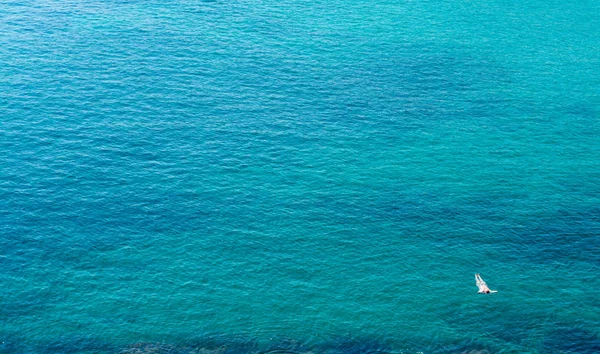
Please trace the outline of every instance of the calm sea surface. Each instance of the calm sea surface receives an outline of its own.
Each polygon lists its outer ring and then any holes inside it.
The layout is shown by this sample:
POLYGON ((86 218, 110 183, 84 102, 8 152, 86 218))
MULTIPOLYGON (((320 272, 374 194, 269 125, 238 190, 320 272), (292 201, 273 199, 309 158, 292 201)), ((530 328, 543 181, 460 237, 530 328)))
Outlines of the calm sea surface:
POLYGON ((600 352, 600 2, 594 0, 452 1, 150 0, 5 0, 0 3, 0 353, 111 353, 115 352, 222 353, 273 352, 384 353, 589 353, 600 352), (473 274, 479 272, 497 294, 478 296, 473 274))

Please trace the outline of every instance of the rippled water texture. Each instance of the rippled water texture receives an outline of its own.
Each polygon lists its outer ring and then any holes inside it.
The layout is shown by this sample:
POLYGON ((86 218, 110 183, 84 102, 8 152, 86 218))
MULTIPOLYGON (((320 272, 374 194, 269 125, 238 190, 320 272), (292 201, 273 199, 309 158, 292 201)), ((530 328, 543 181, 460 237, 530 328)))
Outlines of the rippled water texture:
POLYGON ((600 45, 600 1, 355 1, 248 0, 186 1, 52 1, 8 0, 0 3, 0 347, 1 353, 148 352, 182 353, 215 352, 439 353, 454 352, 600 353, 600 45), (497 294, 478 296, 473 274, 479 272, 497 294))

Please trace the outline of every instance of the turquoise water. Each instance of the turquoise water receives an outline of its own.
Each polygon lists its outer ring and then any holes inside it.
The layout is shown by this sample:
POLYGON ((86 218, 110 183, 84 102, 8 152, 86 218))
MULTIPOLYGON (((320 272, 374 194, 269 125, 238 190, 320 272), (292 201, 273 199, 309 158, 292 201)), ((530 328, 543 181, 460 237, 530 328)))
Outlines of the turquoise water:
POLYGON ((455 352, 600 353, 600 71, 600 3, 596 1, 342 1, 136 1, 7 1, 0 3, 0 349, 7 353, 217 352, 438 353, 455 352), (479 272, 497 294, 478 296, 473 274, 479 272))

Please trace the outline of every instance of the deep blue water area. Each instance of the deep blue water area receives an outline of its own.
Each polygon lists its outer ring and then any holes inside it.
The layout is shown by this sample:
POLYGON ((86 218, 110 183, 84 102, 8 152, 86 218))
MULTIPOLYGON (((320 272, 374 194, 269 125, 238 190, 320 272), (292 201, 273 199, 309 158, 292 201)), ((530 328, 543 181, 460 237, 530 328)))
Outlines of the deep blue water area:
POLYGON ((194 0, 154 1, 8 0, 0 3, 0 352, 13 353, 307 353, 600 353, 600 92, 600 3, 596 1, 402 1, 194 0), (479 272, 497 294, 478 295, 473 274, 479 272))

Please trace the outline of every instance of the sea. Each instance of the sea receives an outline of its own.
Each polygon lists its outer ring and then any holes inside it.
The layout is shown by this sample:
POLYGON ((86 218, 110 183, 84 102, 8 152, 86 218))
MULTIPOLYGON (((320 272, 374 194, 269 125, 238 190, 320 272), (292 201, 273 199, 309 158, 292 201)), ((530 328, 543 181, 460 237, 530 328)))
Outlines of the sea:
POLYGON ((0 13, 0 353, 336 353, 600 353, 600 2, 596 0, 327 0, 1 0, 0 13), (474 276, 478 272, 496 294, 478 294, 474 276))

